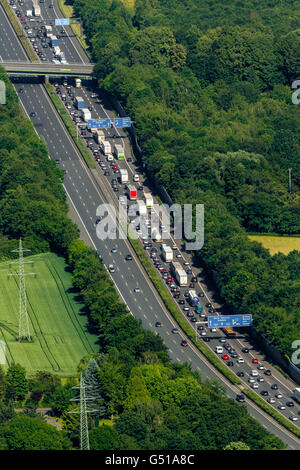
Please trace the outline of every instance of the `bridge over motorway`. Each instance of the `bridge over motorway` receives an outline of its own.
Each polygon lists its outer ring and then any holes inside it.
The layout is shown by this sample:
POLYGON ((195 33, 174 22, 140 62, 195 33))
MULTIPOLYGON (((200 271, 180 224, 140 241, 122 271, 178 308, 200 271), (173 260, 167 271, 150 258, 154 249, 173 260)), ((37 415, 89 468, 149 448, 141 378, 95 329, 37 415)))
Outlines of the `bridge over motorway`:
POLYGON ((0 62, 0 64, 6 71, 10 75, 41 75, 58 76, 91 77, 93 73, 94 64, 57 64, 41 63, 19 62, 0 62))

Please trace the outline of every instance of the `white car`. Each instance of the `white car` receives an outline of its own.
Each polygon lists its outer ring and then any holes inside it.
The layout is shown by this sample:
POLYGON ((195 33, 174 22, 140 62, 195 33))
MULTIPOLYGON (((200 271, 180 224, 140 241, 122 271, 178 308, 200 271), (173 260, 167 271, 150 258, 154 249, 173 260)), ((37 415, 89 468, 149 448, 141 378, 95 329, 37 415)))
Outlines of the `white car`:
POLYGON ((217 354, 222 354, 223 352, 223 347, 219 346, 216 346, 215 351, 217 354))
POLYGON ((272 404, 276 402, 275 398, 271 397, 267 399, 268 403, 272 404))
POLYGON ((298 417, 294 415, 292 415, 288 418, 292 421, 298 421, 298 417))
POLYGON ((258 372, 256 370, 252 370, 251 372, 251 376, 253 377, 257 377, 258 376, 258 372))
POLYGON ((110 273, 114 273, 115 272, 115 268, 114 265, 110 264, 109 267, 109 269, 110 273))
POLYGON ((255 379, 253 377, 249 377, 248 382, 251 383, 255 383, 255 379))
POLYGON ((254 383, 250 386, 254 389, 258 389, 258 384, 256 383, 254 383))
POLYGON ((134 292, 139 293, 140 291, 140 289, 137 285, 134 289, 134 292))
POLYGON ((243 358, 241 357, 240 356, 237 360, 237 363, 244 363, 245 362, 243 358))
POLYGON ((212 328, 209 330, 213 333, 215 333, 217 331, 216 328, 212 328))
POLYGON ((202 336, 206 336, 207 334, 205 330, 204 330, 200 332, 201 337, 202 336))

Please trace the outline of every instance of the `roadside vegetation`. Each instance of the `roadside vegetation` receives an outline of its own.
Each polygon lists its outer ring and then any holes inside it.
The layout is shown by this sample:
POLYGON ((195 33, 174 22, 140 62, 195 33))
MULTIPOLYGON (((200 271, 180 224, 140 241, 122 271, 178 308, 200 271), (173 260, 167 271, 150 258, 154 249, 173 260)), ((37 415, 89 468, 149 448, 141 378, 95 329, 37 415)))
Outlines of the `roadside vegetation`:
POLYGON ((280 253, 273 256, 258 243, 248 240, 247 232, 287 234, 300 234, 300 165, 299 161, 300 141, 300 107, 291 103, 291 82, 298 78, 300 37, 299 6, 286 1, 271 6, 252 0, 245 4, 232 0, 226 2, 159 0, 155 2, 136 0, 134 13, 123 2, 104 0, 96 4, 91 0, 74 0, 74 11, 82 20, 96 66, 95 70, 100 87, 118 98, 135 123, 146 172, 167 189, 175 203, 205 204, 205 241, 203 249, 197 255, 197 260, 213 279, 230 312, 254 315, 254 328, 285 356, 292 357, 292 342, 300 337, 299 251, 291 251, 287 257, 280 253), (288 168, 292 168, 292 195, 288 190, 288 168))
MULTIPOLYGON (((228 398, 221 384, 215 380, 205 381, 186 364, 172 364, 161 336, 143 328, 141 322, 133 317, 122 302, 97 252, 78 240, 79 230, 67 217, 68 206, 62 186, 63 174, 49 158, 45 144, 35 133, 32 123, 24 117, 15 92, 5 73, 0 75, 7 85, 7 104, 0 106, 0 132, 2 136, 0 144, 0 260, 5 261, 15 259, 11 252, 17 245, 19 237, 23 239, 24 247, 31 249, 31 255, 53 251, 64 256, 71 272, 74 292, 84 304, 84 313, 89 321, 89 330, 99 337, 99 352, 86 355, 78 365, 78 371, 84 371, 89 360, 93 356, 100 366, 96 377, 99 387, 99 406, 105 405, 102 427, 97 425, 97 419, 91 419, 90 441, 92 449, 134 450, 139 449, 220 449, 238 446, 251 449, 284 449, 285 445, 280 439, 271 434, 249 415, 245 407, 228 398)), ((77 393, 71 388, 78 384, 78 377, 62 378, 41 369, 29 374, 21 364, 11 361, 6 371, 0 365, 0 450, 46 449, 57 450, 78 448, 79 436, 78 416, 67 413, 77 406, 69 401, 77 393), (35 415, 37 407, 49 407, 53 416, 58 418, 63 429, 59 431, 35 415)))

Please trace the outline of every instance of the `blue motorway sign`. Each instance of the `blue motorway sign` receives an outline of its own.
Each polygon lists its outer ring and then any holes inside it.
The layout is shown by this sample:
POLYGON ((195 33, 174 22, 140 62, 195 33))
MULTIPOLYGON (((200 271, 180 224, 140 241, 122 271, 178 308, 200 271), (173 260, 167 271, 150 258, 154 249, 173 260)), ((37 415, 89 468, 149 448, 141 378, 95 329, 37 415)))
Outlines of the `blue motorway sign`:
POLYGON ((122 127, 131 127, 131 121, 130 117, 123 117, 121 118, 115 118, 114 121, 114 126, 115 128, 122 127))
POLYGON ((63 18, 61 19, 55 19, 55 26, 69 25, 70 23, 70 19, 68 18, 63 18))
POLYGON ((111 128, 111 120, 108 118, 102 118, 98 119, 94 119, 88 120, 88 129, 95 128, 93 129, 107 128, 111 128))
POLYGON ((237 327, 250 326, 252 323, 252 315, 248 314, 246 315, 240 314, 242 315, 229 315, 209 316, 208 319, 208 326, 209 328, 232 327, 237 327))

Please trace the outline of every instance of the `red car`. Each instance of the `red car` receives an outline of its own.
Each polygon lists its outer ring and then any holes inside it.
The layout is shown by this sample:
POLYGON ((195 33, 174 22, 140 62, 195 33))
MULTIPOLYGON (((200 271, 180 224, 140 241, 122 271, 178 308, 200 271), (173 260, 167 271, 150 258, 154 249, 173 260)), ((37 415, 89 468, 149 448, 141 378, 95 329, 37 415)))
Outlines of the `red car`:
POLYGON ((254 364, 258 364, 259 362, 257 358, 253 358, 252 363, 254 364))
POLYGON ((228 360, 229 358, 230 357, 226 354, 225 353, 222 357, 223 360, 228 360))
POLYGON ((188 342, 186 340, 182 340, 181 342, 181 346, 186 347, 188 346, 188 342))
POLYGON ((21 17, 20 20, 22 21, 26 21, 26 18, 25 17, 21 17))
POLYGON ((41 29, 45 29, 45 25, 43 25, 42 24, 41 29))
POLYGON ((162 269, 161 270, 162 273, 166 273, 168 271, 164 268, 162 269))
POLYGON ((118 169, 118 167, 115 163, 112 168, 114 169, 118 169))
POLYGON ((168 276, 167 279, 169 281, 173 281, 173 278, 170 276, 168 276))

